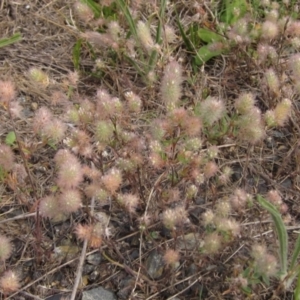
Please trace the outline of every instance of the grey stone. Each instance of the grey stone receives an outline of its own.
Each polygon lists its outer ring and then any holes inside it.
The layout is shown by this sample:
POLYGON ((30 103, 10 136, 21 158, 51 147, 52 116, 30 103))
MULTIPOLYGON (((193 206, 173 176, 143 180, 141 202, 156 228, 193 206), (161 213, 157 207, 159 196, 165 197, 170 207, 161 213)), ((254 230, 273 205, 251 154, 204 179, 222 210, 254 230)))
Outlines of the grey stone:
POLYGON ((200 235, 197 233, 189 233, 185 235, 178 238, 177 243, 178 243, 177 245, 178 249, 183 250, 193 250, 200 246, 201 240, 200 235))
POLYGON ((146 261, 146 265, 147 271, 151 278, 156 279, 157 279, 162 276, 164 265, 163 256, 156 251, 152 251, 146 261))
POLYGON ((88 256, 87 256, 86 260, 89 264, 94 265, 99 265, 102 259, 101 254, 99 252, 95 252, 97 253, 92 254, 88 256))
POLYGON ((86 291, 84 291, 82 296, 82 300, 117 300, 116 296, 112 292, 101 287, 100 287, 86 291))

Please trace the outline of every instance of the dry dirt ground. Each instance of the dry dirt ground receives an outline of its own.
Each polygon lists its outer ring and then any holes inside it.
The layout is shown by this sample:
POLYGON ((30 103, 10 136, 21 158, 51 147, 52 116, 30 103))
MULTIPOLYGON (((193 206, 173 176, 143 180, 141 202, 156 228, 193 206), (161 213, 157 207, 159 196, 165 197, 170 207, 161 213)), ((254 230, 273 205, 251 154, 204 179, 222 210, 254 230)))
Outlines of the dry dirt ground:
MULTIPOLYGON (((19 1, 3 0, 0 3, 0 37, 7 37, 17 32, 21 33, 22 41, 0 49, 0 79, 13 81, 16 86, 19 100, 24 108, 24 119, 12 123, 3 109, 0 110, 0 138, 2 143, 8 132, 15 130, 26 147, 35 147, 34 154, 29 160, 32 168, 35 191, 14 190, 0 184, 0 232, 10 237, 14 246, 13 255, 6 264, 20 273, 22 289, 15 295, 6 299, 42 299, 55 294, 69 295, 73 287, 82 244, 75 240, 73 222, 84 219, 88 213, 84 210, 61 223, 54 224, 46 220, 40 220, 41 245, 37 245, 36 218, 35 212, 34 193, 38 198, 43 196, 53 172, 52 160, 54 150, 49 147, 39 147, 37 139, 33 134, 28 122, 38 107, 48 104, 52 91, 58 88, 65 89, 65 80, 69 71, 74 69, 72 58, 73 48, 80 33, 67 21, 73 18, 71 7, 74 1, 46 0, 19 1), (39 89, 28 79, 27 72, 32 67, 39 67, 52 77, 47 90, 39 89)), ((257 209, 250 216, 237 216, 243 224, 241 238, 236 242, 229 244, 221 255, 213 258, 199 258, 193 250, 182 250, 181 266, 174 275, 171 270, 164 270, 164 275, 155 280, 149 278, 146 271, 149 256, 154 254, 153 250, 160 251, 166 242, 171 243, 173 238, 168 232, 164 232, 159 222, 151 227, 152 240, 144 241, 142 258, 139 257, 139 243, 140 233, 137 226, 133 227, 120 209, 113 212, 112 217, 117 233, 114 240, 103 244, 100 252, 102 260, 94 265, 85 262, 85 274, 78 290, 78 300, 82 291, 101 286, 116 293, 119 299, 127 299, 135 286, 136 292, 132 299, 170 299, 179 292, 178 299, 246 299, 245 295, 231 290, 227 280, 234 275, 233 266, 245 262, 254 239, 274 246, 274 252, 277 245, 269 215, 257 209)), ((289 224, 291 241, 296 235, 295 231, 299 222, 299 192, 300 184, 299 171, 295 162, 299 149, 298 140, 300 131, 298 126, 300 118, 299 111, 295 110, 292 119, 284 129, 273 131, 273 135, 257 146, 236 148, 225 141, 220 156, 221 166, 230 165, 234 171, 231 185, 217 191, 213 185, 205 184, 200 187, 199 198, 189 207, 190 217, 197 232, 201 237, 201 223, 200 216, 211 203, 237 186, 242 186, 254 193, 264 193, 271 188, 280 191, 289 209, 291 220, 289 224)), ((115 94, 120 94, 114 77, 118 70, 110 70, 103 78, 97 79, 88 76, 88 70, 92 69, 93 63, 88 50, 83 50, 81 64, 82 73, 80 78, 79 93, 90 95, 105 81, 116 89, 115 94)), ((236 74, 245 71, 242 66, 226 66, 221 83, 224 94, 235 93, 235 85, 242 85, 245 83, 236 81, 236 74)), ((218 89, 219 79, 215 77, 223 67, 222 60, 217 60, 205 70, 208 80, 207 84, 218 89)), ((259 285, 254 291, 252 299, 270 299, 277 288, 275 280, 269 287, 259 285)), ((290 293, 283 294, 278 291, 277 299, 292 299, 290 293)), ((100 251, 88 249, 88 254, 96 254, 100 251)), ((22 160, 16 146, 15 152, 21 162, 22 160)), ((126 83, 120 79, 121 85, 126 83)))

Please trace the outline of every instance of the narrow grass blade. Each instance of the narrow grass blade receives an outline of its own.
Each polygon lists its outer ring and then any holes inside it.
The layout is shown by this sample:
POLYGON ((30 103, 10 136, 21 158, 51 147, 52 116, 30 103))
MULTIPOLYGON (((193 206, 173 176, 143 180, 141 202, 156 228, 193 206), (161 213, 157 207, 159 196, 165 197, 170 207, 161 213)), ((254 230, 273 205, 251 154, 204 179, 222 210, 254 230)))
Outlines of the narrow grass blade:
POLYGON ((194 48, 191 42, 187 36, 181 23, 179 19, 178 13, 177 15, 177 22, 179 29, 181 35, 184 42, 186 46, 189 51, 194 52, 194 48))
POLYGON ((135 61, 136 60, 134 60, 128 56, 125 55, 126 59, 128 59, 128 60, 133 66, 139 74, 141 76, 144 78, 145 77, 145 73, 144 72, 135 61))
MULTIPOLYGON (((156 34, 156 44, 160 45, 162 42, 162 37, 161 39, 163 23, 166 5, 166 0, 161 0, 159 14, 159 20, 157 29, 156 34)), ((150 57, 149 62, 149 71, 153 70, 153 68, 157 60, 157 50, 153 50, 150 57)))
POLYGON ((137 32, 134 20, 133 20, 130 12, 127 5, 124 0, 116 0, 116 2, 119 7, 123 13, 128 23, 132 34, 137 38, 137 32))
POLYGON ((259 195, 258 194, 257 199, 261 206, 265 208, 271 215, 275 225, 276 230, 278 235, 279 243, 279 254, 280 258, 281 268, 282 275, 286 275, 287 271, 287 260, 288 242, 288 238, 287 231, 283 222, 280 214, 273 204, 272 204, 263 198, 263 197, 259 195))
POLYGON ((17 33, 8 38, 4 38, 0 39, 0 48, 4 47, 17 42, 21 40, 22 38, 21 39, 21 34, 19 33, 17 33))
POLYGON ((158 26, 156 34, 156 42, 157 44, 161 44, 162 41, 161 38, 163 23, 165 13, 166 5, 167 0, 161 0, 159 14, 159 19, 158 26))
POLYGON ((290 268, 290 270, 294 268, 297 262, 297 259, 299 255, 300 251, 300 234, 298 234, 298 237, 296 241, 295 246, 292 257, 290 268))
POLYGON ((297 283, 296 287, 294 291, 294 300, 300 300, 300 276, 298 275, 297 283))
POLYGON ((76 43, 73 48, 73 60, 74 68, 77 70, 79 70, 80 60, 80 56, 82 40, 80 38, 76 43))

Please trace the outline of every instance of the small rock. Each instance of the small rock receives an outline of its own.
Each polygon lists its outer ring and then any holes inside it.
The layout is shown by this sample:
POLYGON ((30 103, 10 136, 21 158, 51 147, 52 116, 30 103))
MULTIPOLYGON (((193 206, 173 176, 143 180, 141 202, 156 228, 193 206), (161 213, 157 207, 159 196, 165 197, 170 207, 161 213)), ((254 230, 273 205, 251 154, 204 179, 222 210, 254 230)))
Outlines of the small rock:
POLYGON ((189 233, 180 238, 179 236, 178 241, 178 249, 183 250, 193 250, 200 245, 201 242, 200 235, 196 233, 189 233))
POLYGON ((92 254, 88 256, 87 257, 86 259, 87 263, 88 263, 92 265, 99 265, 102 259, 101 254, 98 252, 92 254))
POLYGON ((158 279, 162 275, 164 267, 164 265, 163 256, 156 251, 152 251, 146 261, 146 265, 147 271, 150 277, 154 279, 158 279))
POLYGON ((86 291, 83 292, 82 296, 82 300, 117 300, 116 296, 112 292, 101 287, 100 287, 86 291))

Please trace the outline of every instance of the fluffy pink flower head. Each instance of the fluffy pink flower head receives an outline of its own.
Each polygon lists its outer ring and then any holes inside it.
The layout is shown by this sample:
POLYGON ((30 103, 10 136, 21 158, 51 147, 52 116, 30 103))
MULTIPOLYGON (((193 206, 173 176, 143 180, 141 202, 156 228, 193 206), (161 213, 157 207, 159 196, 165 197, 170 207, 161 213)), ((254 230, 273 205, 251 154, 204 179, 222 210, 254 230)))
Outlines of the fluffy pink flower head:
POLYGON ((121 171, 115 168, 112 168, 107 174, 103 176, 101 180, 106 190, 112 194, 114 194, 120 186, 122 182, 122 176, 121 171))
POLYGON ((68 190, 64 190, 60 196, 59 197, 59 201, 60 207, 63 212, 70 213, 76 212, 82 205, 81 195, 79 191, 75 189, 70 189, 68 190))
POLYGON ((266 196, 267 200, 268 200, 277 207, 278 207, 283 203, 282 198, 278 191, 276 190, 270 190, 267 194, 266 196))
POLYGON ((289 64, 290 68, 292 71, 295 78, 295 79, 299 80, 300 76, 300 55, 299 53, 294 55, 289 59, 289 64))
POLYGON ((97 31, 87 31, 83 33, 80 36, 90 42, 94 47, 103 48, 109 48, 107 47, 117 48, 118 46, 114 41, 110 34, 95 32, 97 31))
POLYGON ((127 106, 130 112, 137 113, 141 112, 142 102, 140 98, 140 97, 131 91, 130 92, 126 92, 124 95, 127 101, 127 106))
POLYGON ((82 241, 86 240, 84 239, 89 239, 91 236, 93 228, 93 225, 89 225, 85 224, 86 225, 78 224, 75 229, 75 233, 78 239, 82 241))
POLYGON ((83 179, 83 173, 81 165, 77 158, 67 150, 59 150, 56 155, 55 158, 56 163, 59 170, 58 171, 58 177, 57 182, 59 186, 60 187, 64 189, 70 189, 78 186, 83 179))
POLYGON ((215 122, 222 118, 226 110, 223 101, 219 100, 214 97, 208 96, 210 97, 207 98, 201 103, 200 108, 200 112, 203 122, 209 126, 210 126, 215 122))
POLYGON ((235 107, 238 113, 241 114, 246 114, 250 112, 253 108, 255 103, 254 95, 251 93, 242 93, 235 102, 235 107))
POLYGON ((176 108, 180 99, 181 95, 182 72, 182 69, 179 63, 175 61, 172 61, 165 67, 164 74, 161 85, 161 91, 162 99, 168 111, 171 111, 176 108))
POLYGON ((179 252, 175 250, 171 249, 167 249, 164 255, 164 260, 167 265, 174 267, 178 264, 180 257, 179 252))
POLYGON ((271 69, 266 70, 265 75, 265 77, 269 90, 276 95, 280 94, 279 93, 280 88, 280 84, 278 76, 273 68, 269 68, 271 69))
POLYGON ((23 109, 19 102, 17 101, 11 101, 9 106, 9 110, 13 118, 20 118, 22 115, 22 109, 23 109))
POLYGON ((65 124, 60 120, 56 118, 53 119, 53 120, 44 126, 41 130, 42 137, 43 136, 44 136, 48 139, 54 142, 54 143, 58 143, 59 142, 64 138, 66 129, 67 129, 66 124, 65 124))
POLYGON ((16 95, 15 87, 13 83, 10 81, 4 81, 0 80, 0 104, 2 104, 6 107, 8 106, 9 102, 10 102, 15 99, 16 95))
POLYGON ((291 113, 292 107, 292 102, 288 99, 286 98, 281 101, 281 102, 277 104, 276 108, 274 109, 274 113, 275 121, 278 126, 282 126, 285 124, 289 117, 291 113))
POLYGON ((286 34, 294 37, 300 37, 300 21, 295 21, 295 20, 291 22, 289 22, 289 23, 286 30, 286 34))
POLYGON ((10 171, 14 166, 14 158, 15 160, 14 154, 10 147, 6 145, 2 144, 4 145, 0 145, 0 167, 1 167, 6 171, 10 171))
POLYGON ((150 52, 154 47, 154 42, 151 35, 150 29, 147 24, 142 21, 138 21, 137 26, 137 35, 141 44, 146 50, 150 52))
POLYGON ((181 226, 188 222, 189 220, 187 216, 187 212, 184 207, 180 206, 177 207, 173 209, 169 209, 165 210, 162 217, 163 219, 163 223, 166 228, 170 230, 176 230, 176 229, 177 226, 181 226))
POLYGON ((12 244, 10 243, 10 239, 3 235, 0 235, 0 260, 3 261, 4 261, 10 257, 12 250, 12 244))
POLYGON ((219 251, 222 245, 222 239, 220 235, 216 232, 214 232, 206 235, 204 239, 203 252, 209 254, 213 254, 219 251))
POLYGON ((6 295, 17 291, 20 287, 20 280, 18 275, 14 272, 10 270, 4 273, 0 280, 0 289, 1 289, 3 294, 6 295))
POLYGON ((52 219, 54 218, 62 212, 61 209, 60 205, 57 198, 53 195, 49 195, 41 199, 39 207, 39 211, 40 213, 43 217, 52 219))
POLYGON ((212 161, 209 162, 205 164, 203 172, 206 178, 208 179, 214 176, 217 172, 219 168, 218 167, 216 163, 212 161))
POLYGON ((138 205, 140 201, 138 197, 136 195, 132 194, 123 194, 125 195, 120 195, 118 196, 118 200, 121 205, 125 207, 125 208, 129 213, 133 213, 135 212, 138 205))
POLYGON ((267 20, 262 25, 262 29, 261 27, 262 33, 262 38, 269 40, 273 39, 277 37, 279 33, 279 29, 278 25, 274 22, 267 20))
POLYGON ((90 7, 86 4, 81 2, 82 1, 76 1, 74 5, 74 8, 75 12, 79 19, 85 23, 86 23, 90 22, 93 18, 94 16, 93 12, 90 7))
POLYGON ((71 137, 64 140, 64 144, 65 142, 71 149, 73 153, 82 155, 83 156, 87 157, 91 157, 93 148, 92 150, 91 139, 90 137, 85 131, 81 130, 74 130, 72 133, 71 137))
POLYGON ((238 135, 239 138, 253 144, 259 141, 264 137, 265 133, 264 125, 262 121, 261 112, 257 107, 254 107, 248 114, 240 116, 239 120, 237 122, 240 128, 238 135))
POLYGON ((33 119, 33 129, 36 133, 41 131, 42 129, 43 128, 51 122, 53 118, 53 116, 49 109, 45 107, 40 107, 35 113, 35 115, 33 119))
POLYGON ((242 209, 246 206, 247 202, 250 197, 246 192, 245 190, 239 188, 234 191, 233 195, 231 195, 230 200, 231 204, 234 209, 238 210, 238 211, 242 209))
POLYGON ((77 71, 71 72, 73 71, 69 71, 68 75, 68 79, 71 85, 75 87, 78 85, 79 79, 79 73, 77 71))
POLYGON ((102 118, 106 118, 110 116, 114 116, 117 114, 121 114, 123 110, 123 105, 119 98, 115 97, 113 97, 104 89, 99 89, 97 92, 97 112, 102 118))

